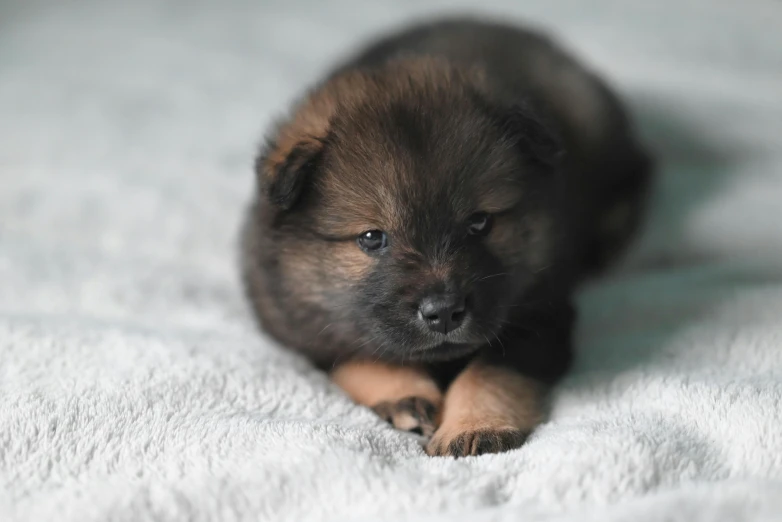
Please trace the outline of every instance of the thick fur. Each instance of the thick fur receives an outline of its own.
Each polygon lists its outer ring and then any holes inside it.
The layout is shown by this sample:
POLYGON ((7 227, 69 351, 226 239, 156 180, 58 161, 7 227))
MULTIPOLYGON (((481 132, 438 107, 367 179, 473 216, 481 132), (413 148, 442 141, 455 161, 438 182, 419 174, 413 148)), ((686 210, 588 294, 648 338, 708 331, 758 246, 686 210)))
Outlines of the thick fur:
POLYGON ((450 20, 419 26, 385 38, 340 67, 300 101, 272 133, 255 163, 259 187, 243 230, 243 269, 247 292, 262 327, 287 347, 302 352, 327 371, 336 368, 335 379, 358 401, 374 407, 396 425, 428 426, 429 416, 442 423, 428 447, 431 454, 468 455, 517 447, 541 418, 542 386, 557 379, 569 366, 574 315, 570 297, 577 283, 618 255, 640 223, 651 167, 619 102, 604 83, 543 36, 527 30, 486 22, 450 20), (468 296, 469 318, 456 330, 444 335, 422 327, 415 314, 422 296, 434 291, 454 291, 468 296), (380 253, 365 253, 355 239, 368 230, 385 230, 390 244, 380 253), (478 211, 493 214, 493 228, 485 238, 467 234, 466 220, 478 211), (428 377, 445 391, 445 398, 416 392, 428 377))

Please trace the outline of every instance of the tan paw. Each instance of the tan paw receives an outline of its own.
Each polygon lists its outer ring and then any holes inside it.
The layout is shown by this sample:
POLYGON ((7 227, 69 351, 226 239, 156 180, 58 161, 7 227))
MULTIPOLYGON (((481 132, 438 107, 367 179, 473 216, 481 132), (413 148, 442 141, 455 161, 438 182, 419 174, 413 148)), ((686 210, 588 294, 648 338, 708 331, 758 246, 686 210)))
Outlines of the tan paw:
POLYGON ((438 430, 426 447, 427 454, 431 456, 445 456, 460 457, 480 455, 490 453, 499 453, 520 447, 528 437, 529 433, 524 431, 512 428, 505 428, 499 429, 488 428, 482 429, 460 431, 438 430))
POLYGON ((400 430, 417 433, 429 437, 434 433, 437 427, 436 422, 438 407, 429 400, 419 397, 407 397, 395 402, 389 401, 382 402, 374 406, 373 410, 382 418, 400 430))

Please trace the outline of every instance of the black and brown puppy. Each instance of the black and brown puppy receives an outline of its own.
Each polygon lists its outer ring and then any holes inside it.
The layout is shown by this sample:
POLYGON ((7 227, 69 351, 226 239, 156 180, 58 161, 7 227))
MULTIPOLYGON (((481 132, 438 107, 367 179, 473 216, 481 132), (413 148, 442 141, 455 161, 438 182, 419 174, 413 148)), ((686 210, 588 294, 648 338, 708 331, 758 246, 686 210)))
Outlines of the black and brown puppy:
POLYGON ((574 315, 571 299, 575 284, 619 252, 639 222, 650 169, 648 158, 636 140, 620 103, 600 80, 540 34, 504 25, 466 20, 449 20, 416 27, 383 39, 334 72, 303 99, 273 133, 256 162, 259 190, 243 232, 243 268, 248 294, 262 327, 286 346, 306 354, 357 402, 371 407, 398 428, 432 435, 426 451, 431 455, 471 455, 517 448, 541 420, 545 391, 569 366, 574 315))

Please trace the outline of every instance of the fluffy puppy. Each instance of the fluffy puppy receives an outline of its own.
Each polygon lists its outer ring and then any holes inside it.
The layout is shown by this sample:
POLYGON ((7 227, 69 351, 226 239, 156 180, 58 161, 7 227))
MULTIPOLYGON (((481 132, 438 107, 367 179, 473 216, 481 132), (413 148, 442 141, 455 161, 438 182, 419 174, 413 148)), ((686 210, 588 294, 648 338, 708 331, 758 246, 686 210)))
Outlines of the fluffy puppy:
POLYGON ((546 389, 569 367, 574 316, 571 297, 576 284, 618 254, 639 224, 651 169, 648 157, 634 136, 625 111, 606 85, 547 38, 529 30, 493 23, 462 19, 423 24, 382 39, 340 67, 307 94, 271 134, 256 160, 257 190, 242 232, 244 281, 249 299, 263 329, 284 345, 307 355, 357 402, 371 407, 396 427, 431 436, 425 451, 431 455, 461 456, 503 451, 518 447, 541 420, 546 389))

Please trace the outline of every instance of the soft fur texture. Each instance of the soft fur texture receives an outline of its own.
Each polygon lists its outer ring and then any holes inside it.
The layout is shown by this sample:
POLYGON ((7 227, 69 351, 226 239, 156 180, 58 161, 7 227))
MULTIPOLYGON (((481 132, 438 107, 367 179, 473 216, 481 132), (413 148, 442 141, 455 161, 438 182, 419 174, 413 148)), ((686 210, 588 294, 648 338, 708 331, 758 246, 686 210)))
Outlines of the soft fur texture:
MULTIPOLYGON (((242 232, 242 271, 247 293, 262 328, 284 346, 307 355, 318 367, 350 377, 350 395, 371 408, 402 400, 404 412, 425 399, 404 388, 409 379, 403 368, 391 371, 387 364, 413 365, 441 387, 445 399, 416 409, 417 417, 430 410, 432 417, 413 424, 415 430, 444 423, 427 446, 429 455, 467 456, 513 449, 522 443, 543 417, 542 386, 554 383, 570 366, 576 312, 572 303, 576 285, 623 252, 642 221, 654 167, 621 103, 607 84, 550 38, 528 26, 472 17, 445 17, 386 32, 310 90, 273 129, 254 164, 258 183, 242 232), (342 373, 340 365, 366 361, 342 373), (377 247, 369 249, 361 242, 367 235, 377 247), (391 388, 389 397, 376 393, 391 388)), ((396 428, 410 427, 410 419, 389 415, 396 428)))
POLYGON ((619 85, 662 158, 662 182, 648 231, 623 272, 583 291, 575 367, 552 401, 552 418, 519 450, 496 456, 453 460, 427 458, 416 439, 389 428, 368 409, 358 407, 309 364, 259 338, 245 306, 230 253, 252 179, 248 175, 257 137, 294 93, 363 37, 432 7, 419 1, 277 3, 240 1, 189 5, 140 0, 135 2, 5 3, 0 8, 0 500, 0 519, 5 521, 192 520, 378 520, 459 521, 778 520, 782 482, 782 349, 782 236, 780 232, 782 141, 779 67, 782 57, 779 2, 695 1, 495 2, 489 10, 550 24, 619 85))

